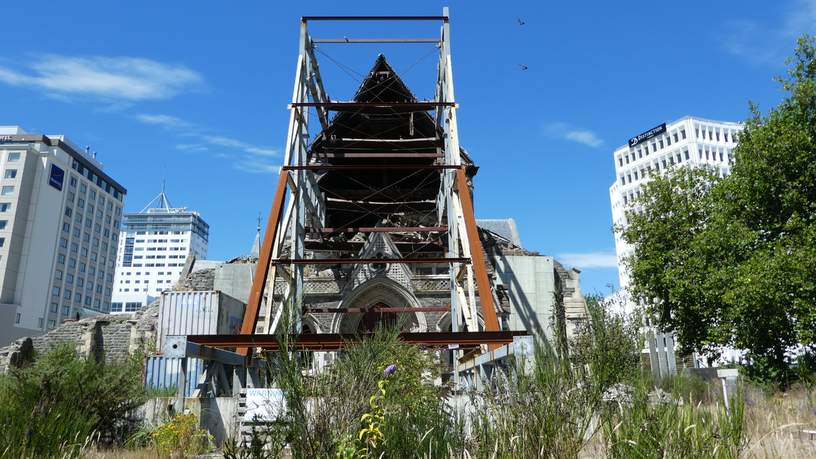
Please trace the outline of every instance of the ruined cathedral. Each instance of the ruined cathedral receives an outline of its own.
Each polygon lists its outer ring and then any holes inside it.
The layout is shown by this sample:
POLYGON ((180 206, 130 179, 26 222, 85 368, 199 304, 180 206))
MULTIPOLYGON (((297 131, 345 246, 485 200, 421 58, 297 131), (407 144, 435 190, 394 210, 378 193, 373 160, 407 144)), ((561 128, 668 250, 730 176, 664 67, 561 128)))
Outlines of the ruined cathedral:
MULTIPOLYGON (((325 216, 319 228, 304 218, 305 236, 302 258, 325 261, 303 267, 301 333, 353 333, 373 331, 378 325, 395 325, 407 332, 451 332, 451 264, 438 262, 450 256, 446 232, 439 227, 438 198, 442 184, 441 172, 432 166, 444 163, 439 142, 438 122, 430 111, 397 111, 394 106, 416 102, 416 98, 381 54, 352 99, 362 107, 339 111, 310 144, 307 163, 333 166, 313 174, 323 198, 325 216), (375 259, 367 264, 343 263, 347 259, 375 259), (397 169, 394 165, 428 167, 397 169), (394 262, 410 258, 411 263, 394 262)), ((522 330, 551 339, 558 326, 570 334, 578 321, 586 316, 586 306, 579 288, 579 271, 566 269, 551 257, 524 249, 513 219, 476 221, 501 330, 522 330)), ((274 306, 283 303, 289 287, 286 277, 278 275, 266 291, 265 307, 260 310, 255 333, 275 332, 274 306)), ((478 167, 464 149, 459 149, 471 194, 478 167)), ((285 248, 279 258, 296 258, 285 248)), ((476 320, 482 325, 481 312, 476 320)), ((462 295, 474 296, 473 290, 462 295)))

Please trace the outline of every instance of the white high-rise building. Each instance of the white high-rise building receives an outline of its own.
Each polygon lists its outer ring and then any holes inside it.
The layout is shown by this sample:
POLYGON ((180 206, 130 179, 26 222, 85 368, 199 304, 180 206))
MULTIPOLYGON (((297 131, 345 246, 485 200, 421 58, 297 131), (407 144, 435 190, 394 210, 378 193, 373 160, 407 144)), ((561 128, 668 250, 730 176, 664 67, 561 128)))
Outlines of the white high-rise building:
POLYGON ((178 281, 188 256, 192 255, 199 259, 206 259, 208 247, 209 226, 197 212, 182 208, 173 208, 163 191, 139 212, 125 214, 119 242, 119 250, 116 263, 111 313, 130 313, 148 305, 160 296, 161 292, 169 289, 178 281))
POLYGON ((110 306, 119 224, 126 190, 103 171, 102 165, 89 152, 76 148, 64 136, 27 133, 17 126, 0 126, 0 262, 0 346, 22 336, 35 335, 54 328, 65 318, 107 312, 110 306))
MULTIPOLYGON (((734 160, 733 152, 743 127, 740 123, 717 121, 688 116, 670 123, 664 123, 631 138, 628 143, 615 150, 613 157, 615 167, 616 179, 609 189, 613 223, 622 226, 626 225, 625 211, 631 207, 633 202, 640 194, 643 186, 653 174, 665 172, 668 168, 681 165, 695 167, 707 166, 712 168, 722 176, 729 174, 734 160)), ((629 284, 629 276, 622 260, 634 251, 616 232, 615 241, 619 275, 620 288, 625 291, 629 284)))

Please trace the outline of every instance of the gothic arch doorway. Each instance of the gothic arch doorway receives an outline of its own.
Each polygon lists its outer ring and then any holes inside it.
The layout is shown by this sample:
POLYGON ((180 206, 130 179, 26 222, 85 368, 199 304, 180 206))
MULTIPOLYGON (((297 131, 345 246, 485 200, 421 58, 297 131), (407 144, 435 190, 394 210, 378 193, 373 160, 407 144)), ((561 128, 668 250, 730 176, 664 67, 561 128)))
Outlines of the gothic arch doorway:
POLYGON ((365 282, 352 291, 340 304, 340 308, 348 308, 353 310, 362 309, 363 313, 339 314, 333 320, 332 328, 337 333, 362 333, 374 331, 379 326, 397 326, 403 331, 423 332, 428 330, 425 314, 420 312, 412 313, 397 313, 381 312, 387 308, 403 308, 420 307, 419 303, 412 293, 399 283, 387 278, 376 278, 365 282))

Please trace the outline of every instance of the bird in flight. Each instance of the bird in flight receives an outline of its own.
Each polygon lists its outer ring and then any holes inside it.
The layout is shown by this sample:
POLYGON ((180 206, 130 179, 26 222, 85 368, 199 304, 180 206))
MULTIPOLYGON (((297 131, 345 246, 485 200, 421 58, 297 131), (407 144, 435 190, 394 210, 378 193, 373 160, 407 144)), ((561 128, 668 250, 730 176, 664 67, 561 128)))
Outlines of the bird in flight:
POLYGON ((521 64, 519 64, 520 69, 523 71, 524 71, 528 70, 528 66, 521 64))
POLYGON ((526 24, 526 22, 520 18, 517 19, 519 25, 522 26, 526 24))

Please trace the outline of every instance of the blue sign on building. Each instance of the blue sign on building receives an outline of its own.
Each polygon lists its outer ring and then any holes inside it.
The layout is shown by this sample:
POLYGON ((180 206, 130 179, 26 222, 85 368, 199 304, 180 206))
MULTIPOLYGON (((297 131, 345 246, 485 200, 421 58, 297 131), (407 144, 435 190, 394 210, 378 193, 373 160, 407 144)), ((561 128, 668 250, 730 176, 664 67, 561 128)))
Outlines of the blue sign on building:
POLYGON ((53 164, 51 166, 49 177, 49 185, 61 191, 63 189, 64 177, 65 175, 64 170, 53 164))

